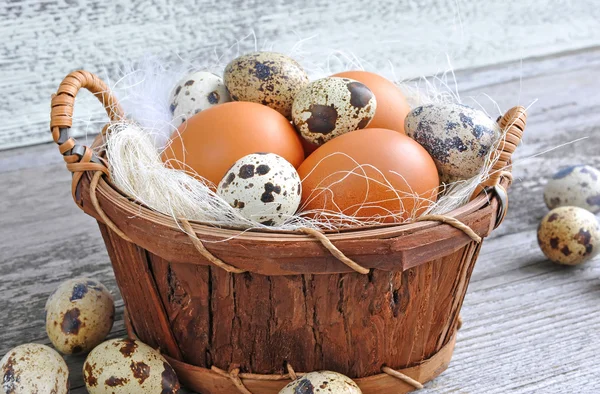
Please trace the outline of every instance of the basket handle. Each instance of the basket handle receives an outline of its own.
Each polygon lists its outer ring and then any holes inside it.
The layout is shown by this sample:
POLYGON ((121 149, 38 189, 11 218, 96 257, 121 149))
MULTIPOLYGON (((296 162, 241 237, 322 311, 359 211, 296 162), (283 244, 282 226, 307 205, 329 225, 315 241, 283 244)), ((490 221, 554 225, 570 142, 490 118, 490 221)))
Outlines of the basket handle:
POLYGON ((111 121, 122 119, 123 113, 116 98, 109 90, 106 84, 96 75, 83 70, 78 70, 67 75, 61 83, 56 93, 52 95, 50 127, 53 139, 58 144, 59 150, 67 164, 67 169, 73 173, 72 191, 74 199, 77 185, 81 177, 85 171, 100 171, 109 176, 108 168, 104 160, 99 157, 88 147, 77 143, 69 134, 72 123, 72 118, 75 98, 80 89, 84 88, 91 92, 103 105, 108 116, 111 121))
POLYGON ((500 128, 503 132, 503 138, 499 143, 497 148, 491 158, 495 162, 490 170, 488 179, 483 182, 477 190, 475 194, 479 194, 482 189, 490 189, 496 194, 499 199, 497 218, 495 228, 499 226, 506 216, 508 205, 508 197, 506 189, 500 183, 503 177, 509 178, 509 184, 512 179, 511 170, 511 161, 512 155, 520 143, 526 126, 527 115, 526 110, 523 106, 516 106, 507 111, 503 116, 499 117, 497 122, 500 128))
POLYGON ((495 162, 489 173, 489 178, 482 184, 485 186, 494 186, 499 184, 503 175, 503 172, 510 171, 511 157, 520 143, 526 126, 527 115, 525 107, 519 106, 511 108, 503 116, 499 117, 498 122, 500 129, 506 134, 500 142, 492 158, 495 162))

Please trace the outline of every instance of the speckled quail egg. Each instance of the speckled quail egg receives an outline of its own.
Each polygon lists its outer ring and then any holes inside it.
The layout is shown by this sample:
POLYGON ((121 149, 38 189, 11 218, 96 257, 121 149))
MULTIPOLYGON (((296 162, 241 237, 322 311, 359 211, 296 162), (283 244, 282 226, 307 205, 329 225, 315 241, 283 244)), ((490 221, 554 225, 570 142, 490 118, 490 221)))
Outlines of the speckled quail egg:
POLYGON ((576 165, 564 168, 554 174, 545 187, 544 192, 544 199, 548 208, 551 209, 561 206, 575 206, 586 209, 591 212, 596 213, 600 212, 600 171, 588 165, 576 165))
POLYGON ((49 347, 41 344, 30 343, 15 347, 11 350, 0 360, 0 364, 2 369, 2 393, 13 394, 29 394, 33 393, 42 394, 67 394, 69 391, 69 371, 65 362, 57 352, 49 347))
POLYGON ((199 112, 215 105, 231 101, 229 93, 222 80, 219 76, 209 72, 195 72, 184 77, 176 86, 171 93, 170 108, 175 125, 178 126, 185 122, 190 117, 199 112))
POLYGON ((269 153, 257 153, 248 155, 238 160, 226 174, 218 186, 217 193, 245 218, 264 225, 273 226, 279 225, 296 212, 299 206, 301 198, 301 181, 295 168, 283 158, 275 154, 269 153))
POLYGON ((126 394, 137 393, 176 394, 180 387, 178 379, 173 369, 159 352, 139 341, 126 338, 109 340, 99 345, 87 356, 83 368, 83 377, 89 394, 126 394))
POLYGON ((408 136, 414 139, 426 149, 435 161, 441 180, 447 182, 470 178, 479 174, 486 162, 488 155, 501 134, 498 124, 482 111, 459 104, 448 103, 450 104, 431 104, 414 108, 407 116, 405 120, 405 131, 408 136))
POLYGON ((348 78, 328 77, 312 82, 296 96, 292 109, 292 119, 296 128, 305 139, 313 144, 320 145, 342 134, 367 127, 374 116, 377 104, 375 96, 368 87, 360 82, 348 78))
POLYGON ((356 383, 351 379, 346 376, 339 373, 328 371, 310 372, 291 382, 280 391, 279 394, 297 394, 301 393, 312 394, 322 393, 341 394, 362 394, 362 392, 356 383))
POLYGON ((88 352, 104 340, 113 326, 115 309, 112 296, 106 287, 98 281, 87 278, 76 278, 62 283, 47 300, 46 307, 46 329, 48 336, 56 348, 64 354, 74 354, 88 352))
POLYGON ((299 91, 305 87, 309 81, 307 74, 295 60, 283 54, 272 52, 255 52, 240 56, 229 63, 226 67, 224 73, 224 80, 233 100, 238 101, 249 101, 265 105, 276 110, 290 120, 291 114, 292 102, 299 91))
POLYGON ((574 265, 582 263, 594 257, 600 250, 600 229, 596 217, 590 212, 584 209, 577 207, 558 207, 549 212, 542 220, 538 228, 537 234, 539 246, 548 259, 554 262, 567 265, 574 265))

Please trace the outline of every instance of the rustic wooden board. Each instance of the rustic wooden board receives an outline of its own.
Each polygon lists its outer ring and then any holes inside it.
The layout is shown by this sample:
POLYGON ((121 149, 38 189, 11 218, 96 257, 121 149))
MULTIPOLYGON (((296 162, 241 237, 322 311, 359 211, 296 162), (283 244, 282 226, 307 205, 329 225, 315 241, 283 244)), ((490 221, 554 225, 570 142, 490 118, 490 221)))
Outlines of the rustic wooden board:
MULTIPOLYGON (((448 370, 435 381, 427 385, 426 393, 510 393, 596 393, 600 374, 596 355, 600 342, 600 314, 597 309, 600 292, 600 258, 581 267, 565 268, 556 266, 546 261, 536 245, 535 228, 545 209, 541 193, 545 178, 561 165, 583 162, 600 167, 598 152, 600 145, 600 90, 596 88, 600 75, 600 48, 525 61, 521 70, 519 62, 476 69, 458 74, 464 102, 468 95, 479 96, 483 91, 495 98, 503 109, 519 103, 526 104, 536 97, 540 99, 531 110, 524 145, 518 150, 515 168, 516 181, 511 190, 511 206, 507 220, 483 246, 462 310, 464 325, 459 334, 455 356, 448 370), (590 139, 526 161, 526 157, 568 141, 586 136, 590 139)), ((118 294, 108 257, 95 221, 80 212, 70 200, 70 178, 54 145, 46 145, 0 153, 0 267, 2 274, 0 285, 0 355, 17 344, 31 341, 47 343, 43 322, 43 306, 48 295, 62 280, 79 275, 93 276, 105 283, 114 294, 118 294)), ((80 369, 83 361, 81 357, 66 357, 72 372, 73 393, 83 393, 80 369)), ((122 303, 118 297, 117 322, 111 336, 123 336, 122 303)))
MULTIPOLYGON (((81 67, 108 75, 115 81, 120 62, 128 63, 146 54, 168 54, 198 63, 215 61, 215 51, 219 53, 240 40, 242 49, 254 48, 254 37, 243 38, 254 31, 260 48, 288 51, 300 40, 314 37, 303 46, 310 58, 321 58, 337 50, 356 55, 367 68, 396 74, 399 79, 440 72, 447 68, 447 54, 457 69, 484 65, 600 44, 600 13, 595 0, 563 1, 527 0, 489 1, 437 0, 418 1, 394 0, 371 2, 354 0, 322 1, 313 0, 229 1, 222 2, 185 0, 174 3, 165 0, 108 2, 96 0, 73 1, 67 0, 48 1, 12 0, 0 2, 0 111, 0 149, 50 141, 47 131, 49 96, 69 71, 81 67)), ((94 115, 101 113, 96 102, 89 97, 78 104, 75 126, 78 135, 95 132, 94 115)))

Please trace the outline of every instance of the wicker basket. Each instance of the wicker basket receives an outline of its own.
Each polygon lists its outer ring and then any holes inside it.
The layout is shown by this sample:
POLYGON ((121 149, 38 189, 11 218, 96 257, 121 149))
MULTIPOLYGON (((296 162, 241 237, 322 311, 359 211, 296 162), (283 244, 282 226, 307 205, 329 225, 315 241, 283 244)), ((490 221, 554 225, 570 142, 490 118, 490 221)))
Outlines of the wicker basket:
MULTIPOLYGON (((403 225, 384 226, 316 236, 289 232, 250 232, 240 235, 235 231, 192 223, 189 227, 197 238, 184 233, 173 219, 133 202, 111 185, 103 155, 77 144, 69 135, 74 99, 80 88, 87 88, 103 103, 111 120, 120 119, 121 112, 115 99, 100 79, 84 70, 67 75, 52 99, 51 131, 73 175, 73 195, 78 206, 98 221, 128 313, 128 333, 163 351, 176 370, 183 384, 202 393, 245 393, 276 394, 299 371, 332 370, 348 375, 357 381, 364 394, 409 392, 439 375, 448 365, 453 351, 460 310, 481 243, 502 220, 507 205, 506 194, 511 174, 498 170, 506 168, 524 130, 526 117, 524 108, 516 107, 499 119, 500 126, 507 131, 507 139, 496 153, 499 157, 485 193, 481 193, 468 204, 440 218, 403 225), (368 274, 356 273, 340 255, 368 269, 368 274)), ((96 148, 102 143, 102 133, 91 147, 96 148)))

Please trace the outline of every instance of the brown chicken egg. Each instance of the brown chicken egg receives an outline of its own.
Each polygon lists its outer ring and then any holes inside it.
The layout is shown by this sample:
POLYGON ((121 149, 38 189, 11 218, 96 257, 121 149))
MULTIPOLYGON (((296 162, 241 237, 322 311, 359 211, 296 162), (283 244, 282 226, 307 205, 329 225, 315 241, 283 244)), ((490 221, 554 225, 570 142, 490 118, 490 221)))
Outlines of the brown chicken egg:
POLYGON ((392 130, 382 129, 362 129, 339 136, 322 146, 309 156, 297 170, 302 180, 302 210, 316 217, 330 218, 340 213, 362 220, 382 222, 392 222, 418 215, 427 209, 437 198, 439 179, 435 163, 424 148, 405 135, 392 130))
POLYGON ((315 144, 312 143, 303 138, 301 138, 301 140, 305 155, 305 157, 307 157, 312 153, 318 148, 319 148, 319 145, 315 144))
POLYGON ((276 154, 284 158, 296 168, 301 164, 304 158, 303 148, 300 139, 291 123, 276 110, 260 104, 248 102, 230 102, 206 109, 187 120, 172 137, 169 145, 163 153, 162 160, 173 168, 195 172, 215 185, 219 183, 230 167, 238 160, 246 155, 258 152, 276 154))
POLYGON ((365 71, 346 71, 340 73, 334 74, 333 77, 349 78, 360 82, 367 86, 373 93, 377 101, 377 106, 375 114, 368 127, 371 128, 382 128, 394 130, 404 133, 404 124, 406 116, 411 110, 404 95, 398 86, 389 80, 377 74, 365 71))

